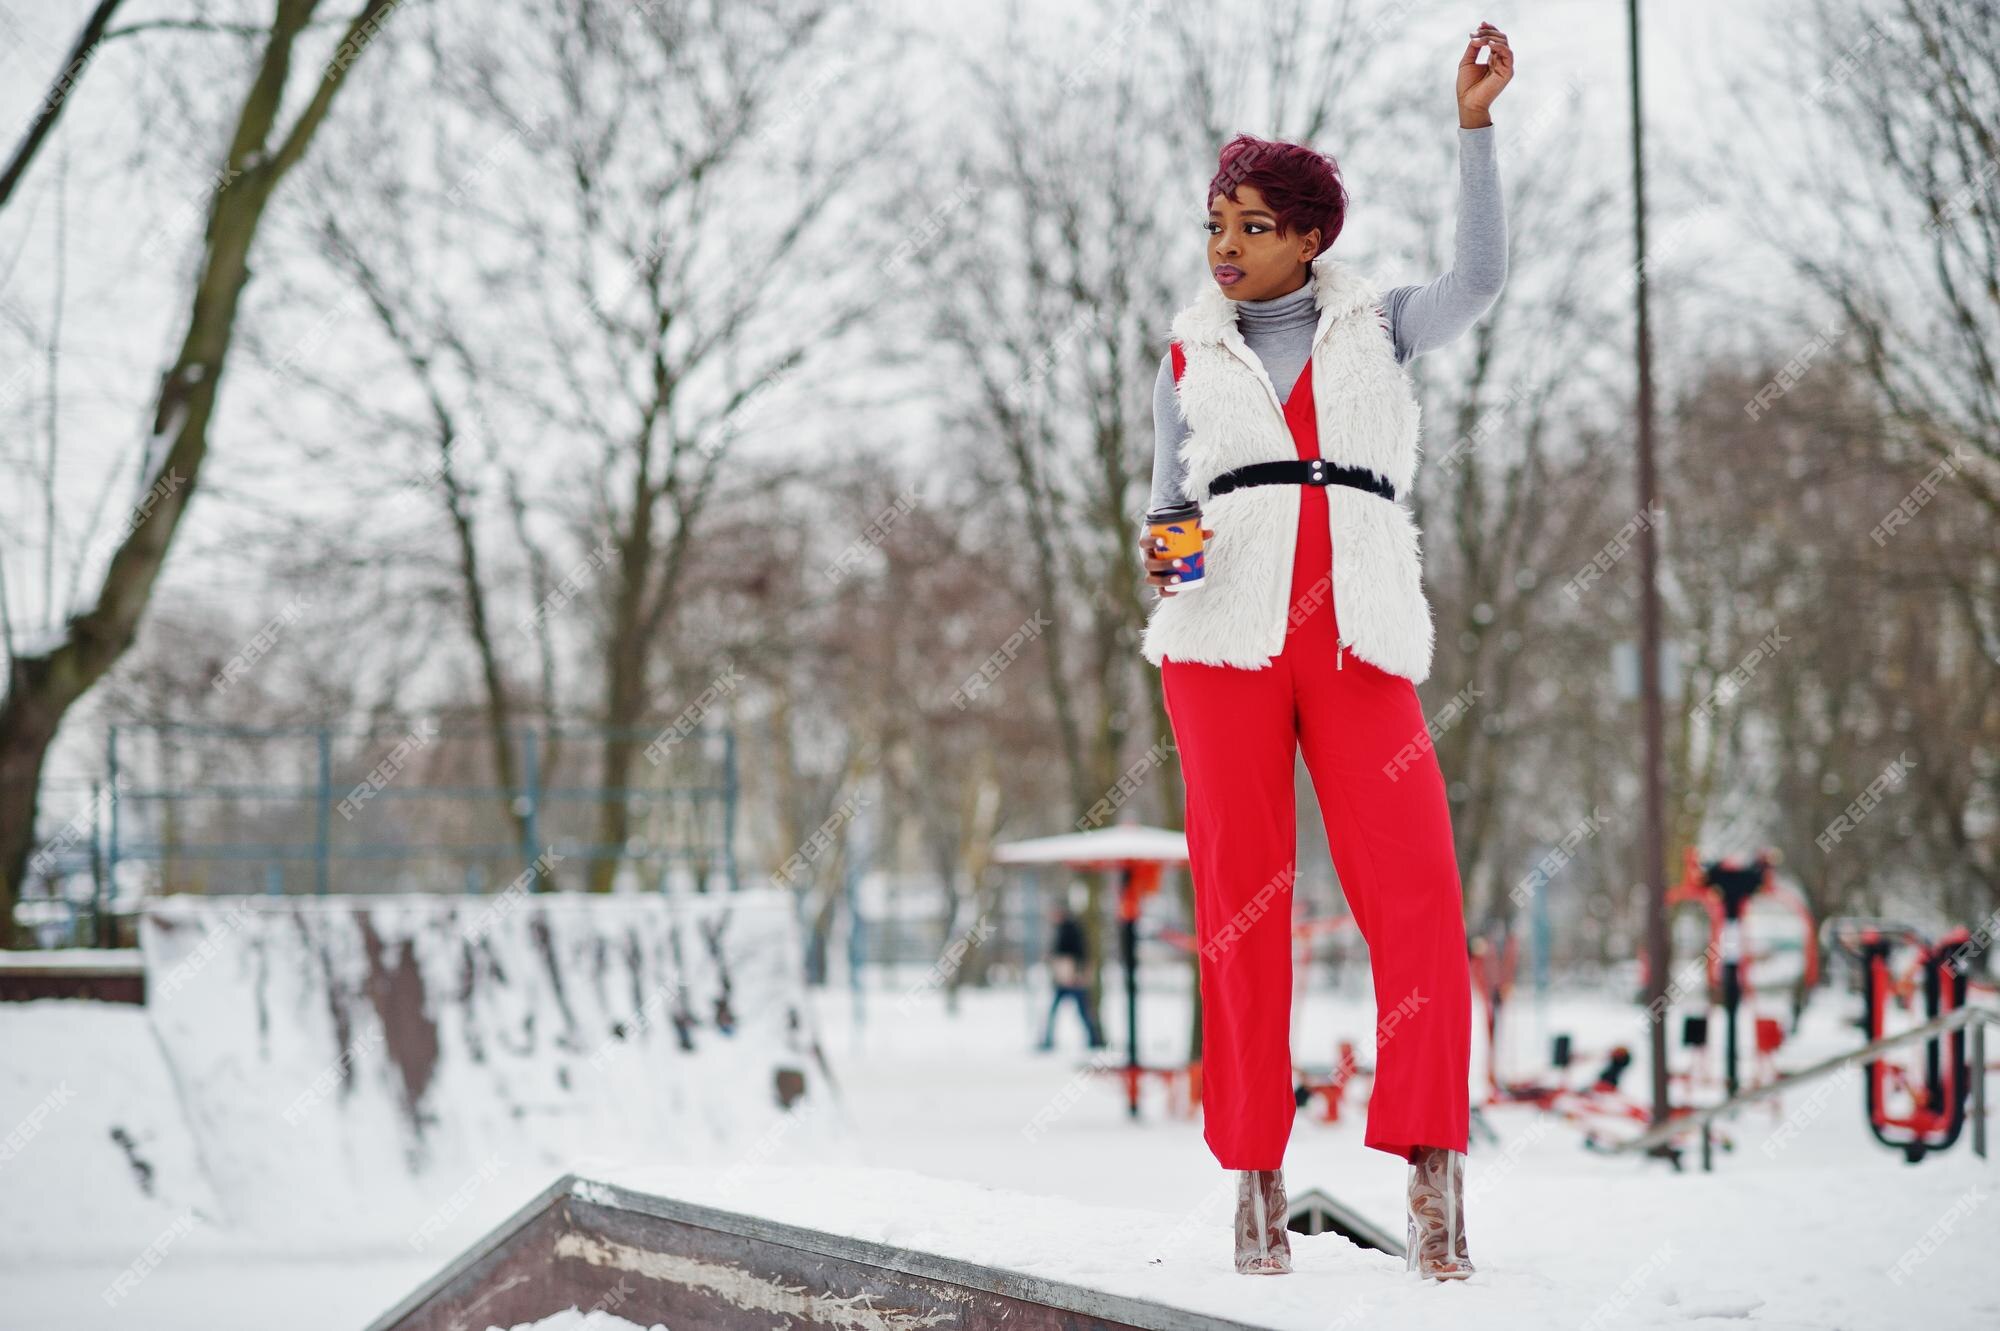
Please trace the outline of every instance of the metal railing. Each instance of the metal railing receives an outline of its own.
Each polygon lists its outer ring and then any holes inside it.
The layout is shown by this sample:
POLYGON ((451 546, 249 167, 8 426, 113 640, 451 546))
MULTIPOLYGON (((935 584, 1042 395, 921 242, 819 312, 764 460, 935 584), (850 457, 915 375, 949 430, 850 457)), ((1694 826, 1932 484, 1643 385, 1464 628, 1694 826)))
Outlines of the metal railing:
POLYGON ((1855 1050, 1823 1060, 1765 1085, 1741 1092, 1714 1105, 1689 1110, 1651 1127, 1633 1139, 1602 1147, 1605 1154, 1623 1154, 1657 1149, 1695 1129, 1702 1133, 1703 1169, 1712 1169, 1712 1126, 1717 1120, 1736 1113, 1749 1106, 1857 1065, 1873 1062, 1887 1052, 1906 1045, 1927 1042, 1969 1026, 1967 1062, 1971 1074, 1969 1115, 1974 1155, 1986 1158, 1985 1029, 1988 1024, 2000 1024, 2000 1013, 1986 1007, 1961 1007, 1926 1023, 1874 1041, 1855 1050))
POLYGON ((504 733, 514 780, 505 786, 489 778, 501 768, 491 727, 423 721, 368 726, 257 726, 128 720, 108 727, 102 774, 88 781, 89 801, 31 855, 29 883, 41 880, 45 894, 23 893, 23 908, 50 916, 61 907, 75 915, 68 933, 99 940, 124 865, 157 863, 164 886, 208 891, 323 894, 341 889, 336 870, 346 862, 370 863, 368 890, 486 890, 553 860, 631 862, 647 886, 664 885, 669 871, 682 870, 704 891, 715 878, 730 892, 741 888, 735 834, 739 794, 735 735, 726 728, 677 729, 655 750, 665 731, 565 723, 511 726, 504 733), (597 768, 601 745, 617 739, 633 745, 633 785, 548 784, 546 757, 559 744, 566 764, 597 768), (622 799, 629 814, 623 843, 599 843, 598 809, 622 799), (93 887, 87 899, 72 894, 86 873, 93 887))

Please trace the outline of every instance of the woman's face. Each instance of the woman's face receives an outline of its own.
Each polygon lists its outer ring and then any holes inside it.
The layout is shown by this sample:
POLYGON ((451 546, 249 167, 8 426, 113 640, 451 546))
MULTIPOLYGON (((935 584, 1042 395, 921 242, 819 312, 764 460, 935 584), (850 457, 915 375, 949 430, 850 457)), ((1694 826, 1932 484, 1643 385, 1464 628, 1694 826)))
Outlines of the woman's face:
POLYGON ((1265 300, 1289 293, 1303 285, 1309 275, 1309 264, 1318 251, 1319 229, 1282 238, 1277 233, 1275 217, 1257 188, 1247 184, 1237 187, 1237 202, 1219 193, 1212 198, 1208 219, 1208 258, 1213 276, 1225 294, 1233 300, 1265 300))

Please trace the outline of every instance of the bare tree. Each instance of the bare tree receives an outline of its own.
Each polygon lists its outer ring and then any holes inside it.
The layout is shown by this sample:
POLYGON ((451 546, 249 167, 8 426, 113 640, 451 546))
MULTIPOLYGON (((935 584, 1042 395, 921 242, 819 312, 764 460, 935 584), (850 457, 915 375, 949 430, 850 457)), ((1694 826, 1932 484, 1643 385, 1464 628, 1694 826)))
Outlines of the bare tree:
POLYGON ((212 419, 249 269, 249 256, 274 192, 307 151, 352 68, 374 36, 392 0, 364 0, 348 22, 330 61, 310 67, 319 76, 304 104, 288 122, 281 117, 297 41, 319 0, 280 0, 218 172, 229 182, 211 196, 202 258, 182 343, 158 390, 132 517, 96 587, 94 603, 72 614, 57 640, 15 653, 11 626, 0 626, 9 645, 8 689, 0 705, 0 943, 12 943, 13 900, 32 844, 42 766, 65 714, 131 645, 184 511, 201 477, 212 419))

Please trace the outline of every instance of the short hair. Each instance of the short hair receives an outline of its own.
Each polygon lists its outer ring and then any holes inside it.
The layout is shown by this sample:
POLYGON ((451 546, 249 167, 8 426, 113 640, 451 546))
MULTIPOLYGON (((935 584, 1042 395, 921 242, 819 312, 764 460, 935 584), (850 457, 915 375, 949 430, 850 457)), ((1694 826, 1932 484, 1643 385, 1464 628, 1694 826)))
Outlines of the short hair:
POLYGON ((1236 191, 1244 183, 1256 187, 1275 216, 1279 235, 1300 234, 1319 228, 1322 236, 1318 253, 1325 254, 1343 227, 1348 198, 1333 157, 1303 144, 1261 139, 1241 132, 1220 149, 1218 170, 1210 182, 1204 200, 1210 204, 1218 194, 1240 204, 1236 191))

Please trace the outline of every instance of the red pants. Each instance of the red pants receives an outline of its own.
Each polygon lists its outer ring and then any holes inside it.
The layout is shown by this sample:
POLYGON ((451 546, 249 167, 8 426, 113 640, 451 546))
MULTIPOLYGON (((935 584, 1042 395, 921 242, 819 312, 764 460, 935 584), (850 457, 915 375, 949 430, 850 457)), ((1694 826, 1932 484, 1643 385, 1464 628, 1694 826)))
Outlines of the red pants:
MULTIPOLYGON (((1295 755, 1302 745, 1340 882, 1369 951, 1377 1009, 1377 1048, 1365 1143, 1407 1159, 1416 1145, 1467 1150, 1471 1005, 1462 899, 1445 791, 1414 684, 1344 652, 1336 666, 1338 627, 1331 591, 1331 545, 1325 492, 1306 484, 1302 497, 1286 644, 1267 668, 1254 670, 1164 659, 1163 688, 1186 784, 1185 823, 1195 895, 1202 1019, 1204 1138, 1224 1169, 1280 1168, 1295 1111, 1291 1057, 1292 893, 1296 844, 1295 755)), ((1301 458, 1318 456, 1309 363, 1284 406, 1301 458)))

